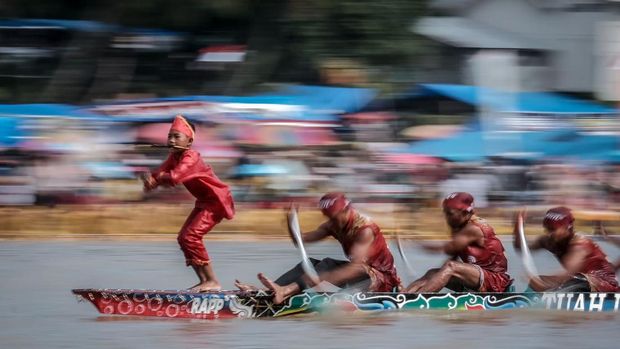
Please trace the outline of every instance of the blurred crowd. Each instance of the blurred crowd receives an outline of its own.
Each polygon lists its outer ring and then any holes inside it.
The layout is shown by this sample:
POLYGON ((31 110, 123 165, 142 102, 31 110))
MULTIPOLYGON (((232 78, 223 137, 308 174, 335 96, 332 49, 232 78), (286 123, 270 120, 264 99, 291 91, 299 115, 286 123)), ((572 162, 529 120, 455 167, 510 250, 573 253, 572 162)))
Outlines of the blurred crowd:
MULTIPOLYGON (((0 206, 11 206, 156 202, 178 203, 192 200, 185 191, 174 188, 144 194, 137 176, 159 165, 166 158, 166 150, 148 145, 165 143, 170 121, 178 113, 197 124, 195 147, 220 178, 231 185, 237 203, 259 207, 277 206, 292 201, 311 204, 325 191, 343 191, 358 202, 403 204, 411 208, 434 207, 442 197, 453 191, 471 191, 478 207, 503 207, 521 205, 560 205, 593 210, 616 208, 620 191, 620 154, 618 108, 590 100, 597 89, 593 75, 595 66, 606 77, 615 77, 616 65, 596 63, 608 53, 617 57, 616 39, 594 53, 590 40, 608 38, 592 31, 619 7, 607 1, 587 10, 567 1, 551 6, 545 2, 509 1, 478 2, 446 1, 391 1, 375 2, 194 2, 182 7, 173 2, 128 1, 112 6, 84 1, 57 4, 11 2, 2 7, 5 19, 0 20, 0 82, 0 155, 0 206), (567 37, 564 23, 573 16, 580 18, 574 34, 567 37), (513 21, 502 17, 512 13, 522 16, 513 21), (542 38, 538 28, 546 28, 542 38)), ((604 86, 606 101, 616 100, 614 80, 604 86)))
MULTIPOLYGON (((237 202, 259 207, 268 207, 291 201, 311 203, 324 192, 337 190, 348 193, 355 201, 377 203, 400 203, 413 208, 435 206, 439 199, 454 191, 469 191, 475 196, 477 207, 501 207, 521 205, 563 205, 585 209, 606 209, 616 206, 620 192, 619 165, 612 162, 579 162, 559 159, 540 159, 529 161, 501 158, 493 158, 472 162, 456 162, 427 155, 395 151, 413 141, 402 136, 402 123, 398 113, 391 113, 389 118, 355 118, 340 116, 338 124, 322 127, 268 125, 247 121, 235 124, 201 123, 197 119, 197 138, 194 146, 214 169, 219 177, 231 185, 237 202)), ((140 173, 157 167, 167 155, 167 149, 153 148, 149 144, 164 144, 169 126, 166 119, 153 123, 69 119, 52 120, 28 120, 19 126, 30 130, 23 140, 12 146, 5 146, 0 153, 0 205, 38 205, 132 203, 144 201, 178 203, 192 200, 185 191, 175 188, 144 194, 137 178, 140 173)))

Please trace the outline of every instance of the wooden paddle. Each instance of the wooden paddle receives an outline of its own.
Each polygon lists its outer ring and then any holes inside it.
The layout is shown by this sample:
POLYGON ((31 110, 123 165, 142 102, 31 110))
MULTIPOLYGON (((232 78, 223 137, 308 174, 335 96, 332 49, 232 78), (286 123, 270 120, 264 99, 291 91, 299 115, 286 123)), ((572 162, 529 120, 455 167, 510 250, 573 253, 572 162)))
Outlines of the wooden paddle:
POLYGON ((299 224, 297 211, 295 207, 291 206, 288 217, 288 224, 293 237, 296 243, 297 247, 300 252, 302 260, 302 267, 304 271, 317 286, 321 281, 312 263, 310 262, 306 252, 301 234, 301 230, 299 224))
POLYGON ((524 218, 522 212, 518 212, 517 219, 518 232, 520 239, 521 255, 523 264, 528 277, 531 278, 538 278, 538 271, 536 267, 530 252, 527 242, 525 238, 524 227, 524 218))
POLYGON ((415 272, 404 252, 404 250, 402 246, 401 238, 397 230, 396 229, 395 236, 396 234, 397 248, 400 256, 403 261, 408 272, 409 276, 413 278, 415 276, 415 272))

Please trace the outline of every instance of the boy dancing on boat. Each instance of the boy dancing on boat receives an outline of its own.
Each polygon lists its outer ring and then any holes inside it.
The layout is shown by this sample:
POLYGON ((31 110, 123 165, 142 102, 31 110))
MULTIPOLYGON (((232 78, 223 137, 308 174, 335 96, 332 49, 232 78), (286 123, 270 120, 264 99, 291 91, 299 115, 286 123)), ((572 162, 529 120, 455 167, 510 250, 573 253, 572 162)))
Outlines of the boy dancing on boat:
MULTIPOLYGON (((322 197, 319 203, 320 211, 329 219, 316 229, 302 234, 302 242, 315 242, 331 236, 340 242, 348 261, 326 258, 322 260, 311 259, 320 280, 312 280, 304 273, 301 263, 273 281, 260 272, 257 276, 263 285, 274 293, 274 303, 279 304, 289 297, 316 285, 318 281, 326 281, 339 287, 357 287, 368 291, 387 292, 400 288, 400 280, 397 275, 393 257, 381 232, 379 226, 368 217, 361 214, 353 208, 349 200, 341 193, 328 193, 322 197)), ((240 283, 237 279, 235 285, 243 291, 257 290, 255 287, 240 283)), ((293 235, 289 225, 289 234, 293 235)))
POLYGON ((502 243, 496 236, 492 227, 484 220, 475 215, 474 208, 474 199, 471 194, 463 192, 455 192, 446 197, 442 203, 445 219, 450 228, 452 239, 446 243, 439 244, 423 243, 422 247, 430 251, 443 252, 452 257, 439 268, 431 269, 422 277, 412 283, 406 288, 406 292, 416 293, 429 292, 437 292, 445 287, 454 291, 505 292, 512 282, 507 272, 507 261, 502 243))
POLYGON ((209 165, 204 163, 199 153, 189 148, 195 138, 195 127, 182 116, 178 115, 174 120, 169 131, 167 144, 170 149, 170 155, 159 168, 149 174, 143 175, 144 190, 148 192, 160 186, 169 187, 183 184, 196 199, 195 206, 179 232, 177 240, 185 256, 187 266, 192 266, 200 282, 188 289, 193 292, 200 292, 220 290, 221 286, 214 272, 210 258, 202 241, 204 236, 217 224, 224 218, 232 219, 234 215, 234 203, 228 186, 219 180, 209 165))
MULTIPOLYGON (((532 276, 529 285, 531 289, 538 292, 549 291, 582 292, 615 292, 619 290, 614 268, 598 245, 591 239, 574 232, 574 218, 570 209, 563 207, 554 207, 546 212, 542 224, 547 234, 538 237, 533 241, 526 243, 531 250, 545 249, 554 254, 564 268, 562 272, 555 275, 546 275, 532 276)), ((521 240, 515 224, 514 235, 514 246, 516 250, 521 250, 521 240)), ((524 212, 519 212, 518 215, 524 215, 524 212)))

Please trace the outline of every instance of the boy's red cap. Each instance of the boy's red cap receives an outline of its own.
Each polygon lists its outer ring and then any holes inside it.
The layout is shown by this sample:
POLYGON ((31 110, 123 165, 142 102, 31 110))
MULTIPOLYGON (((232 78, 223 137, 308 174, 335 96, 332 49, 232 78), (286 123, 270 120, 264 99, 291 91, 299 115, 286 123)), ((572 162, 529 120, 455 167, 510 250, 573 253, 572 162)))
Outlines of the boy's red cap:
POLYGON ((324 215, 330 218, 334 217, 344 209, 349 206, 350 202, 345 196, 344 194, 335 192, 326 194, 319 200, 319 207, 324 215))
POLYGON ((473 196, 471 194, 464 192, 454 192, 449 195, 443 200, 442 205, 445 210, 447 208, 452 209, 456 209, 469 212, 473 210, 474 206, 473 204, 474 200, 473 196))
POLYGON ((177 115, 173 121, 171 126, 170 131, 177 131, 182 133, 191 138, 195 138, 195 134, 194 131, 187 120, 182 116, 181 115, 177 115))
POLYGON ((561 206, 559 207, 555 207, 548 210, 543 220, 543 226, 548 229, 553 230, 563 226, 571 225, 574 221, 574 217, 570 209, 566 207, 561 206))

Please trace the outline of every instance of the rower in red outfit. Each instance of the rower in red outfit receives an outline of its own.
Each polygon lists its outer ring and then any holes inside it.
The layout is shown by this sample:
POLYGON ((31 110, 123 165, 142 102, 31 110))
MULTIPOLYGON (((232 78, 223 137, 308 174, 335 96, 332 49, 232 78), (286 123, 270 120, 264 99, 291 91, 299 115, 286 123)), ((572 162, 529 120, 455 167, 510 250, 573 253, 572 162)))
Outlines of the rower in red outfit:
POLYGON ((423 243, 422 247, 428 250, 438 252, 444 252, 452 257, 441 266, 443 267, 429 270, 425 275, 408 286, 405 292, 438 292, 444 287, 459 292, 469 291, 492 292, 505 292, 512 282, 507 272, 507 261, 502 243, 496 236, 492 227, 482 219, 476 216, 473 208, 474 198, 469 193, 457 192, 451 194, 444 199, 442 205, 446 221, 450 227, 452 239, 448 242, 439 244, 423 243))
POLYGON ((232 219, 234 215, 234 203, 228 186, 219 180, 209 165, 204 163, 199 153, 190 148, 195 136, 195 126, 179 115, 175 117, 169 132, 167 144, 170 148, 170 154, 163 164, 156 170, 142 177, 145 191, 150 191, 159 186, 175 186, 182 183, 196 199, 195 206, 179 232, 177 240, 185 256, 186 264, 194 269, 199 279, 199 283, 193 286, 189 290, 197 292, 220 290, 221 286, 213 270, 211 260, 202 241, 204 236, 217 224, 224 218, 232 219))
MULTIPOLYGON (((619 290, 614 268, 598 245, 591 239, 574 232, 574 218, 570 209, 563 207, 556 207, 547 211, 543 221, 543 226, 547 233, 528 243, 531 250, 545 249, 554 254, 565 270, 555 275, 543 275, 531 277, 529 287, 535 291, 596 292, 615 292, 619 290)), ((515 224, 514 241, 515 249, 520 250, 521 241, 515 224)), ((521 211, 519 214, 524 215, 521 211)))
MULTIPOLYGON (((339 287, 358 287, 366 291, 390 292, 400 288, 400 280, 397 275, 392 255, 378 225, 369 218, 361 214, 353 208, 348 199, 341 193, 328 193, 321 198, 319 205, 321 212, 329 219, 316 229, 302 234, 303 242, 315 242, 331 236, 340 242, 348 261, 337 260, 328 258, 322 260, 310 259, 321 279, 339 287)), ((300 264, 273 281, 260 272, 258 278, 265 287, 274 292, 274 303, 279 304, 292 295, 302 292, 306 288, 316 286, 304 273, 300 264)), ((238 281, 234 284, 242 290, 251 290, 256 289, 251 286, 243 284, 238 281)), ((289 226, 289 234, 292 234, 289 226)))
MULTIPOLYGON (((605 240, 618 247, 620 247, 620 236, 612 236, 612 234, 614 234, 604 227, 601 221, 597 221, 595 226, 594 233, 595 235, 599 234, 602 235, 605 240)), ((618 258, 613 264, 614 268, 616 271, 620 270, 620 258, 618 258)))

